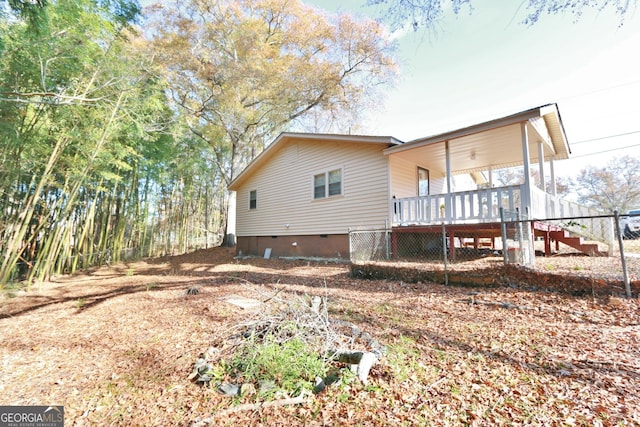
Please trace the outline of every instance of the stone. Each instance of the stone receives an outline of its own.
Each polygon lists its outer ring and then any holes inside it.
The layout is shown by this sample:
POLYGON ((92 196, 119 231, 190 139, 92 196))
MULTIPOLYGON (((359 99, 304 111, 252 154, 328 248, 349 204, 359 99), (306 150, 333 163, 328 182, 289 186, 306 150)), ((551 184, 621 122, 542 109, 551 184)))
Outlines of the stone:
POLYGON ((218 386, 218 391, 224 395, 227 396, 231 397, 236 396, 239 394, 240 388, 239 386, 235 384, 224 383, 218 386))

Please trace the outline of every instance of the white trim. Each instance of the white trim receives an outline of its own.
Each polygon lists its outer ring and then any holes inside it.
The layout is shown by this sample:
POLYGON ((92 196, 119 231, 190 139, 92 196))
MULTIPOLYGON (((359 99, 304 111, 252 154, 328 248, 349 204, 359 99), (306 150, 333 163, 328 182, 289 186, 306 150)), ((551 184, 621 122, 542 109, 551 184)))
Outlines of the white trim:
POLYGON ((311 201, 318 201, 323 200, 332 199, 344 196, 344 166, 327 168, 317 171, 311 174, 311 201), (329 173, 334 171, 340 171, 340 194, 329 195, 329 173), (325 193, 324 197, 315 198, 315 177, 319 175, 325 175, 325 193))
POLYGON ((431 178, 429 169, 420 165, 416 165, 416 194, 418 197, 427 196, 431 194, 431 178), (422 170, 426 171, 427 175, 427 194, 422 195, 421 193, 420 195, 420 170, 422 170))
POLYGON ((248 191, 248 211, 256 211, 258 210, 257 206, 258 202, 257 189, 253 189, 248 191), (251 208, 251 193, 254 192, 255 192, 256 196, 255 200, 256 202, 256 206, 255 208, 251 208))

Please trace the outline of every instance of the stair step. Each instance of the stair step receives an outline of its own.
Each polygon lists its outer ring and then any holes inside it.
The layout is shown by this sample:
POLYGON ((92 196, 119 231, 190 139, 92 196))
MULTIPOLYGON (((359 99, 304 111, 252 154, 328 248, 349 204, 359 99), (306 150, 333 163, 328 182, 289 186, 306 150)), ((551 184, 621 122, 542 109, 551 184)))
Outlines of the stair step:
POLYGON ((555 230, 549 232, 549 236, 553 239, 559 242, 563 243, 576 249, 590 256, 607 256, 607 254, 600 251, 598 245, 593 243, 583 243, 583 238, 571 236, 567 231, 563 230, 555 230))
POLYGON ((577 249, 586 254, 590 256, 606 256, 607 254, 600 252, 597 244, 583 244, 579 246, 581 247, 574 247, 577 249))

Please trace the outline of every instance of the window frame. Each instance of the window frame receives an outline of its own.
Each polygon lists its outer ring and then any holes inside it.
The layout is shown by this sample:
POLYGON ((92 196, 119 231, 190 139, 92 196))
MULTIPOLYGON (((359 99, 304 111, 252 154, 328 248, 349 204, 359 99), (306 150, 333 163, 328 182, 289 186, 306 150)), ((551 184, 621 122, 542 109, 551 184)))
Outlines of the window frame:
POLYGON ((417 193, 418 197, 425 197, 430 195, 430 173, 429 169, 419 166, 417 166, 416 174, 417 182, 417 193), (426 181, 427 183, 426 194, 422 194, 421 191, 421 180, 422 182, 420 175, 421 175, 421 171, 427 172, 426 173, 426 181))
POLYGON ((249 190, 249 210, 257 210, 257 190, 255 189, 253 190, 249 190), (252 196, 256 196, 254 197, 252 199, 252 196))
POLYGON ((336 168, 331 168, 315 173, 313 173, 311 178, 312 184, 312 200, 320 200, 332 198, 339 197, 344 195, 344 171, 343 167, 338 167, 336 168), (331 194, 331 184, 330 180, 331 174, 338 171, 340 180, 339 183, 339 192, 331 194), (316 177, 323 177, 324 184, 323 188, 323 192, 322 196, 317 196, 317 189, 321 187, 316 185, 316 177))

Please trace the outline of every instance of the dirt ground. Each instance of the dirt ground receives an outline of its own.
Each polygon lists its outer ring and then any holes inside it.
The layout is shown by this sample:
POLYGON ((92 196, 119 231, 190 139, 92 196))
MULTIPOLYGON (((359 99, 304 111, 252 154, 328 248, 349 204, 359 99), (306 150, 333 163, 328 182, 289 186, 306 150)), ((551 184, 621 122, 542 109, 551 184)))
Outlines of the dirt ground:
POLYGON ((391 280, 357 280, 349 277, 347 265, 318 262, 253 259, 235 260, 229 249, 214 248, 187 255, 105 267, 71 277, 61 277, 29 291, 5 291, 0 300, 1 405, 64 405, 67 426, 104 425, 385 425, 640 425, 640 301, 620 298, 597 299, 507 288, 473 289, 426 283, 409 284, 391 280), (265 301, 277 293, 279 298, 302 294, 326 296, 330 315, 356 324, 389 348, 386 356, 373 368, 369 385, 354 383, 332 388, 297 405, 263 407, 250 406, 237 409, 239 404, 255 403, 252 397, 230 398, 187 379, 199 354, 232 332, 251 312, 222 300, 233 294, 265 301), (187 289, 197 287, 198 295, 187 295, 187 289))

